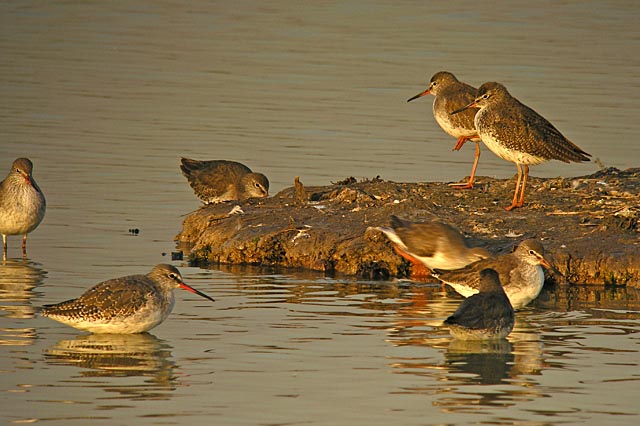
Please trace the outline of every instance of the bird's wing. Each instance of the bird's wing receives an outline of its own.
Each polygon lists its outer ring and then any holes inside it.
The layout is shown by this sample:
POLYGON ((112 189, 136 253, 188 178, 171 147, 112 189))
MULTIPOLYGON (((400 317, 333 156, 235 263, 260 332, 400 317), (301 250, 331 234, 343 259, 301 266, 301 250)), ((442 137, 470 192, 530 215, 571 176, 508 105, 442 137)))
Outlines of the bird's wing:
POLYGON ((80 297, 53 305, 45 305, 45 312, 56 314, 64 314, 70 316, 86 316, 99 315, 106 320, 120 315, 125 311, 137 310, 147 304, 154 296, 154 287, 145 275, 137 275, 102 282, 91 288, 80 297), (122 285, 124 279, 126 285, 122 285))

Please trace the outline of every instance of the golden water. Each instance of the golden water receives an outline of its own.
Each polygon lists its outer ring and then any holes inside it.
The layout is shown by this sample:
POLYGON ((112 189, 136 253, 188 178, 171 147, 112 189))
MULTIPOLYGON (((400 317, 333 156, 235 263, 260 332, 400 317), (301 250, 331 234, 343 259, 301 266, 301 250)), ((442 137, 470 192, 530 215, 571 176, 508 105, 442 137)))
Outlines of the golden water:
MULTIPOLYGON (((350 425, 502 423, 539 424, 631 424, 639 413, 635 397, 638 363, 639 302, 635 291, 603 289, 585 290, 579 296, 553 291, 534 308, 521 313, 509 342, 488 347, 460 346, 439 325, 460 301, 440 290, 399 283, 368 283, 327 279, 316 275, 269 274, 247 270, 205 271, 176 262, 189 282, 218 300, 215 308, 181 291, 172 317, 147 336, 91 337, 34 314, 37 306, 72 298, 100 280, 149 270, 156 263, 167 262, 184 215, 200 205, 178 170, 179 157, 238 160, 270 177, 272 194, 292 184, 295 175, 308 185, 325 184, 351 176, 406 181, 456 181, 469 173, 474 147, 451 153, 455 141, 439 130, 431 114, 432 97, 406 104, 406 99, 423 90, 431 74, 444 69, 477 86, 488 80, 502 81, 515 96, 550 119, 566 136, 607 166, 626 168, 639 166, 640 50, 635 2, 513 2, 331 1, 310 3, 278 1, 153 2, 7 2, 0 4, 0 173, 6 174, 13 159, 25 155, 34 161, 34 175, 48 200, 47 216, 28 241, 29 262, 18 261, 20 238, 10 238, 10 261, 0 265, 0 363, 2 419, 10 423, 36 421, 48 424, 279 424, 350 425)), ((531 169, 535 176, 576 176, 595 172, 599 165, 552 162, 531 169)), ((507 178, 516 168, 483 149, 478 174, 507 178)))

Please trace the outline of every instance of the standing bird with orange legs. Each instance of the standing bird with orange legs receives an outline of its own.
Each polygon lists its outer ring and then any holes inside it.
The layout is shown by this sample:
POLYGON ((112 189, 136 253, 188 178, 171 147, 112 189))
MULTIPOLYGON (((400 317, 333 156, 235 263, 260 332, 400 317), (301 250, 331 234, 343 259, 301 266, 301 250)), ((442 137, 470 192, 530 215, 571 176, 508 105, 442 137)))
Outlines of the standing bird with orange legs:
POLYGON ((449 114, 453 111, 467 105, 474 100, 477 92, 476 88, 460 81, 451 72, 441 71, 432 76, 428 88, 424 91, 407 100, 408 102, 429 94, 434 95, 433 114, 436 121, 446 133, 458 139, 454 149, 459 151, 467 140, 472 140, 476 145, 476 153, 469 180, 465 183, 449 184, 459 189, 472 189, 480 154, 480 139, 475 128, 474 119, 477 109, 470 109, 455 115, 449 114))
POLYGON ((27 254, 26 249, 27 235, 39 226, 44 217, 46 209, 46 200, 41 190, 32 175, 33 163, 27 158, 18 158, 13 163, 10 171, 6 178, 0 183, 0 231, 3 241, 3 259, 7 259, 7 235, 23 235, 22 248, 23 257, 26 258, 27 254))
POLYGON ((524 206, 525 189, 530 165, 537 165, 552 159, 559 160, 567 163, 589 161, 591 155, 581 149, 565 137, 547 120, 535 111, 513 98, 504 86, 495 82, 487 82, 479 88, 475 99, 465 106, 451 113, 453 115, 466 112, 469 108, 480 108, 474 119, 475 127, 484 144, 499 157, 516 164, 518 175, 514 196, 511 205, 505 207, 507 211, 524 206))

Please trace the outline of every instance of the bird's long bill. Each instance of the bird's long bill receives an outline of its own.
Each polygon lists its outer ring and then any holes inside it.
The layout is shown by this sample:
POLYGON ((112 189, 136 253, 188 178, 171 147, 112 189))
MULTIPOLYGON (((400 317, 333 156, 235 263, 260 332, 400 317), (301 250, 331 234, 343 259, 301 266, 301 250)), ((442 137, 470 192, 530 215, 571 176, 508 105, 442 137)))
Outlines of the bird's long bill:
POLYGON ((555 270, 554 269, 549 262, 543 257, 539 257, 540 264, 545 267, 549 269, 555 270))
POLYGON ((426 90, 414 96, 407 100, 407 102, 409 102, 416 99, 426 95, 430 94, 430 90, 428 89, 426 89, 426 90))
POLYGON ((199 291, 184 283, 181 283, 179 284, 180 288, 181 288, 196 294, 200 296, 210 300, 210 301, 215 302, 215 300, 209 296, 199 291))
POLYGON ((475 101, 474 101, 469 104, 465 106, 454 111, 450 112, 450 115, 454 115, 464 111, 472 107, 476 107, 476 105, 475 101))

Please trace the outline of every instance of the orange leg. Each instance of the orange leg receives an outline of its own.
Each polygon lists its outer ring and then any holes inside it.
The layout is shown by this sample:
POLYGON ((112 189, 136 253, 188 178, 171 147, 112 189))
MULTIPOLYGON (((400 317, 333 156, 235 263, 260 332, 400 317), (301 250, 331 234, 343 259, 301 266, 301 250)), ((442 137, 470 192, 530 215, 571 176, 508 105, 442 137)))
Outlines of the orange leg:
POLYGON ((529 169, 528 165, 524 165, 524 171, 523 180, 521 186, 521 192, 520 197, 518 203, 518 207, 522 207, 524 204, 524 199, 526 183, 528 178, 529 170, 529 169))
POLYGON ((397 245, 394 244, 394 248, 396 252, 402 257, 411 263, 411 273, 410 278, 414 280, 423 280, 431 276, 430 270, 420 261, 414 257, 400 249, 397 245))
POLYGON ((469 189, 473 188, 473 183, 475 178, 475 174, 480 156, 480 149, 479 142, 475 142, 476 144, 476 151, 474 161, 472 168, 470 177, 467 183, 456 183, 450 184, 448 185, 457 189, 469 189))
POLYGON ((479 136, 478 135, 474 135, 469 137, 467 136, 463 136, 459 138, 456 144, 453 149, 454 151, 460 150, 465 143, 467 141, 475 138, 479 138, 479 136))
POLYGON ((26 258, 27 255, 26 248, 27 234, 25 234, 23 238, 22 246, 22 250, 23 258, 26 258))
MULTIPOLYGON (((513 199, 511 205, 505 208, 505 210, 510 211, 514 209, 522 206, 522 204, 519 204, 518 199, 519 190, 523 175, 522 166, 518 163, 516 163, 518 174, 518 176, 515 190, 513 199)), ((524 190, 524 186, 523 184, 522 196, 523 198, 524 190)), ((528 174, 528 166, 525 166, 527 171, 528 174)), ((524 178, 525 182, 526 182, 526 177, 524 178)))

